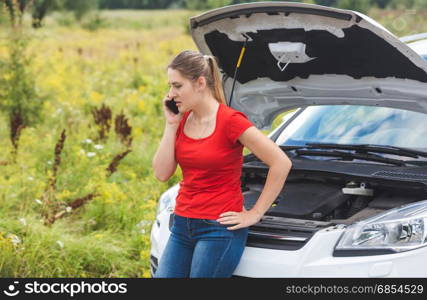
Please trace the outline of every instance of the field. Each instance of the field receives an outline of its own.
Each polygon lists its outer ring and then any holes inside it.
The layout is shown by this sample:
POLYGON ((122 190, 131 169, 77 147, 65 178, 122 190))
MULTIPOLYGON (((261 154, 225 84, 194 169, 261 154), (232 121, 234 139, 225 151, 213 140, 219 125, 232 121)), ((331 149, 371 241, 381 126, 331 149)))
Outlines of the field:
MULTIPOLYGON (((199 13, 181 10, 172 11, 103 11, 98 15, 93 15, 81 24, 76 24, 68 14, 56 14, 49 17, 44 27, 35 31, 28 27, 29 39, 28 56, 31 62, 28 70, 35 81, 37 97, 43 101, 39 122, 22 130, 17 153, 13 153, 7 113, 0 113, 0 277, 149 277, 150 226, 155 218, 157 201, 161 193, 179 181, 182 176, 180 168, 167 183, 156 181, 151 168, 151 161, 163 132, 164 120, 160 102, 167 91, 166 65, 175 54, 185 49, 196 49, 187 30, 188 17, 199 13)), ((374 9, 368 14, 398 36, 427 31, 427 11, 383 11, 374 9)), ((7 24, 2 24, 0 45, 0 61, 8 59, 7 24)), ((13 75, 3 71, 0 75, 6 84, 13 75)))

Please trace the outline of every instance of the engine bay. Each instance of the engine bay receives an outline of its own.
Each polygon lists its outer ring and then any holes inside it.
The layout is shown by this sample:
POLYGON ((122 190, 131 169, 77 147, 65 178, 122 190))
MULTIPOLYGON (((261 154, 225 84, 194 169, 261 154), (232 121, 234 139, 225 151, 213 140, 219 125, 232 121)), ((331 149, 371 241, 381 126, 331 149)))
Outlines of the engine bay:
MULTIPOLYGON (((411 203, 427 199, 427 191, 418 185, 412 185, 408 184, 405 188, 394 185, 390 182, 370 182, 368 178, 364 180, 360 178, 352 180, 335 176, 318 176, 314 177, 299 175, 294 175, 290 173, 283 188, 269 210, 266 212, 266 216, 270 216, 302 220, 326 222, 330 225, 339 224, 350 224, 377 214, 383 211, 411 203)), ((242 190, 245 208, 249 210, 259 198, 263 189, 265 181, 265 175, 258 176, 254 173, 246 177, 242 190)))

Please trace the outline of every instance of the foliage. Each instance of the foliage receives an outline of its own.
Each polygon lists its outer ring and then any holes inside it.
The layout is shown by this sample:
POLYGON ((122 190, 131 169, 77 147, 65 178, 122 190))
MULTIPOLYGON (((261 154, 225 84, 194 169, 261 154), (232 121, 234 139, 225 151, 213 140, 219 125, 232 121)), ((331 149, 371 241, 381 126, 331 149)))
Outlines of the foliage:
POLYGON ((90 11, 97 8, 98 4, 98 0, 63 0, 63 7, 67 10, 69 10, 73 12, 77 20, 80 21, 83 17, 85 15, 90 11))
POLYGON ((98 29, 102 28, 108 27, 108 21, 104 18, 103 18, 99 12, 94 12, 96 13, 89 14, 85 21, 82 22, 81 27, 85 29, 91 31, 100 30, 98 29))
MULTIPOLYGON (((0 130, 0 139, 5 142, 0 144, 0 233, 0 277, 149 277, 149 232, 155 218, 156 204, 161 193, 181 179, 180 169, 168 182, 158 182, 152 173, 151 161, 162 133, 165 121, 159 100, 167 89, 165 66, 174 54, 184 49, 195 48, 190 37, 184 34, 180 26, 164 22, 159 28, 147 30, 144 23, 138 28, 101 28, 96 31, 88 31, 78 27, 47 26, 31 31, 33 35, 26 48, 31 60, 27 71, 32 74, 35 90, 46 98, 41 107, 40 122, 28 126, 21 134, 19 151, 16 156, 16 163, 11 163, 9 150, 13 147, 6 131, 0 130), (100 109, 103 105, 111 110, 110 118, 99 127, 92 113, 94 107, 100 109), (104 138, 100 140, 100 128, 104 128, 104 138), (46 196, 51 202, 51 207, 45 203, 46 196), (61 138, 64 129, 67 135, 61 138)), ((0 44, 0 61, 5 62, 8 58, 8 43, 0 44)), ((2 110, 0 117, 0 129, 8 125, 6 113, 2 110)), ((175 22, 180 25, 187 12, 177 12, 175 22)), ((47 23, 53 24, 48 15, 47 23)), ((166 14, 160 20, 168 20, 166 14)), ((158 19, 155 11, 153 19, 158 19)))
POLYGON ((220 7, 232 4, 233 1, 231 0, 185 0, 184 2, 184 6, 188 9, 194 10, 209 9, 213 8, 220 7))
POLYGON ((427 1, 425 0, 404 0, 406 1, 398 0, 390 0, 388 4, 388 7, 393 9, 400 8, 400 9, 405 8, 411 8, 418 9, 427 8, 427 1))
POLYGON ((373 2, 373 0, 341 0, 337 2, 337 7, 341 8, 354 10, 363 13, 367 13, 371 6, 373 2))
POLYGON ((75 18, 79 21, 91 11, 97 8, 99 0, 3 0, 8 10, 12 20, 20 19, 20 15, 26 10, 31 9, 32 19, 32 25, 34 28, 38 28, 42 27, 44 18, 51 12, 57 10, 64 10, 72 12, 75 18))
MULTIPOLYGON (((105 9, 157 9, 172 8, 204 9, 209 9, 234 4, 254 2, 259 2, 262 0, 99 0, 99 7, 105 9)), ((368 7, 376 6, 382 8, 388 7, 395 8, 422 8, 427 6, 427 0, 296 0, 291 2, 302 2, 344 8, 354 10, 362 9, 360 10, 366 12, 368 7)), ((272 0, 276 2, 281 0, 272 0)))
POLYGON ((60 8, 62 4, 61 0, 39 0, 33 2, 32 15, 32 26, 35 28, 40 28, 42 25, 43 20, 46 16, 51 10, 58 9, 60 8))
POLYGON ((13 12, 9 16, 10 22, 5 31, 7 32, 5 49, 6 55, 0 62, 0 70, 2 75, 0 78, 0 108, 7 116, 9 126, 10 138, 16 152, 18 147, 18 143, 21 132, 27 126, 36 124, 41 118, 40 114, 42 103, 42 99, 37 93, 33 74, 30 69, 32 58, 27 52, 28 45, 31 40, 24 26, 20 20, 22 13, 21 9, 25 9, 24 5, 18 9, 17 1, 11 7, 13 12))
MULTIPOLYGON (((88 19, 82 23, 83 28, 90 30, 96 30, 100 28, 108 26, 106 20, 102 18, 100 13, 90 14, 95 11, 99 8, 104 9, 175 9, 204 10, 236 4, 242 3, 259 2, 263 0, 2 0, 9 8, 12 18, 16 17, 11 8, 15 2, 22 12, 26 6, 30 6, 32 10, 32 25, 35 29, 43 26, 45 17, 54 11, 71 12, 76 20, 82 22, 87 15, 88 19)), ((427 8, 427 0, 295 0, 289 2, 299 2, 322 5, 354 10, 365 13, 373 7, 399 9, 418 9, 427 8)), ((64 13, 62 23, 73 23, 69 16, 64 13)), ((0 16, 0 25, 2 20, 0 16)))

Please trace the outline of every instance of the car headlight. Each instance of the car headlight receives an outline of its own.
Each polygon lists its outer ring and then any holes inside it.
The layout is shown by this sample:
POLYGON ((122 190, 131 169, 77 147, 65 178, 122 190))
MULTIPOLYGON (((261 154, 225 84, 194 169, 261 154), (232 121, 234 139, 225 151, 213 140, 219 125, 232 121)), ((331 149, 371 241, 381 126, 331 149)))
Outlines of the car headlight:
POLYGON ((175 185, 163 193, 160 197, 158 203, 156 215, 157 215, 164 211, 164 210, 168 210, 171 212, 173 211, 175 204, 175 199, 177 195, 177 193, 179 189, 179 185, 175 185))
POLYGON ((427 245, 426 233, 427 211, 427 200, 396 208, 349 226, 344 232, 335 248, 334 256, 340 256, 350 251, 353 255, 358 255, 357 252, 369 251, 366 253, 373 254, 376 252, 379 254, 401 252, 415 249, 427 245))

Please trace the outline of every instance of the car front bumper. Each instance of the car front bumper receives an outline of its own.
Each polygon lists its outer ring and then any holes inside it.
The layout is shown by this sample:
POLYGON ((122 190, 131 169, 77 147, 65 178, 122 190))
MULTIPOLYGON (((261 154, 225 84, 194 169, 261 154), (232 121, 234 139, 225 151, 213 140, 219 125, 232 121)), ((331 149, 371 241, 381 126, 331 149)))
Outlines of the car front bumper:
MULTIPOLYGON (((233 274, 234 276, 260 278, 315 277, 427 277, 427 247, 399 253, 374 255, 338 257, 333 256, 334 249, 341 235, 345 229, 340 227, 329 227, 316 232, 300 250, 281 250, 251 247, 247 246, 237 267, 233 274)), ((154 273, 170 233, 169 228, 170 213, 165 212, 158 216, 151 232, 151 272, 154 273)))

